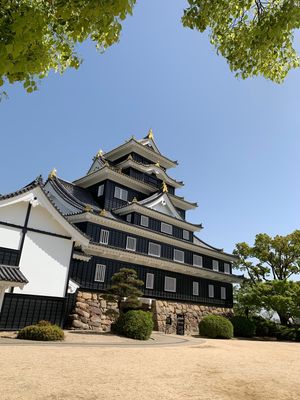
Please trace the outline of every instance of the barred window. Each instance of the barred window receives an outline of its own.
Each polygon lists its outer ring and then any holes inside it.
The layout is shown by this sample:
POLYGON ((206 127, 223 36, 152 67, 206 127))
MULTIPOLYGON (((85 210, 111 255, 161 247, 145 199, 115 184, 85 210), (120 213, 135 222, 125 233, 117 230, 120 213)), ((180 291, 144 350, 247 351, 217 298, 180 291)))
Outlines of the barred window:
POLYGON ((179 262, 184 263, 184 251, 178 250, 179 249, 174 249, 174 258, 173 256, 174 261, 175 261, 179 262))
POLYGON ((146 276, 146 289, 153 289, 154 287, 154 274, 152 273, 147 273, 146 276))
POLYGON ((130 237, 129 236, 127 237, 126 248, 127 250, 136 251, 136 242, 137 242, 136 238, 130 237))
POLYGON ((166 276, 165 279, 165 281, 164 290, 170 292, 176 292, 176 278, 166 276))
POLYGON ((109 240, 109 231, 107 230, 101 229, 100 236, 100 240, 98 241, 102 244, 108 244, 109 240))
POLYGON ((149 218, 147 216, 141 215, 140 225, 146 227, 150 226, 149 225, 149 218))
POLYGON ((160 257, 161 253, 161 246, 158 244, 150 242, 149 245, 148 254, 153 256, 160 257))
POLYGON ((221 287, 221 299, 224 300, 226 299, 226 287, 221 287))
POLYGON ((172 235, 173 231, 173 229, 172 225, 162 222, 161 225, 161 232, 172 235))
POLYGON ((214 259, 212 263, 213 269, 213 271, 219 271, 219 261, 215 260, 214 259))
POLYGON ((203 257, 199 255, 195 254, 193 256, 193 266, 203 267, 203 257))
POLYGON ((106 265, 96 264, 95 273, 94 281, 99 282, 103 282, 105 281, 105 277, 106 265))
POLYGON ((215 297, 214 296, 214 285, 208 285, 208 296, 211 298, 215 297))
POLYGON ((197 282, 193 282, 193 294, 194 296, 198 296, 199 294, 199 283, 197 282))
POLYGON ((128 199, 128 191, 117 186, 116 185, 114 193, 114 197, 122 200, 127 201, 128 199))
POLYGON ((230 274, 230 264, 228 263, 224 263, 224 273, 226 274, 230 274))
POLYGON ((132 214, 128 214, 126 217, 126 221, 130 223, 131 223, 132 218, 132 214))
POLYGON ((104 184, 103 184, 99 186, 98 189, 98 197, 102 196, 104 192, 104 184))
POLYGON ((186 230, 183 230, 183 239, 185 240, 189 240, 190 238, 190 232, 186 230))

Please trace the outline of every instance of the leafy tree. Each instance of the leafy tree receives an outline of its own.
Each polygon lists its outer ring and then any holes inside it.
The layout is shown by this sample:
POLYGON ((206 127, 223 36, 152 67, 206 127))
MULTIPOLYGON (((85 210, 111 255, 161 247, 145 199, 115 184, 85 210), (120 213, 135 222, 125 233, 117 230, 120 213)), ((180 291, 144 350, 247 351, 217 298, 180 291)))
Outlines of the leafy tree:
POLYGON ((79 68, 81 61, 75 50, 76 44, 91 39, 99 50, 104 50, 119 41, 121 27, 121 21, 125 19, 127 15, 131 13, 136 0, 43 0, 0 0, 0 87, 6 80, 10 83, 21 82, 29 93, 37 88, 37 80, 45 77, 50 70, 64 72, 68 67, 79 68))
MULTIPOLYGON (((22 82, 28 93, 36 90, 38 80, 43 78, 52 70, 62 73, 68 68, 79 68, 81 60, 75 49, 77 44, 89 39, 95 42, 97 48, 102 51, 118 42, 121 30, 121 21, 132 14, 136 0, 0 0, 0 86, 7 82, 22 82)), ((277 82, 282 82, 291 68, 299 67, 300 60, 293 46, 293 32, 300 26, 300 1, 271 0, 188 0, 189 5, 184 11, 182 21, 184 26, 201 31, 210 30, 210 38, 218 53, 225 57, 232 71, 242 78, 259 75, 277 82)))
POLYGON ((143 286, 144 282, 138 279, 136 271, 132 269, 126 268, 122 268, 116 273, 112 276, 111 281, 112 282, 111 286, 107 291, 104 297, 108 300, 111 301, 117 302, 119 311, 121 309, 121 305, 126 297, 126 307, 137 308, 140 304, 139 298, 143 293, 139 288, 143 286))
POLYGON ((284 0, 188 0, 189 6, 184 10, 183 22, 184 26, 204 32, 207 28, 210 32, 210 39, 217 52, 226 58, 231 70, 243 78, 260 75, 276 82, 282 82, 290 70, 299 66, 300 60, 293 45, 294 31, 300 27, 300 2, 284 0))
POLYGON ((273 238, 266 234, 257 234, 254 245, 250 246, 245 243, 238 243, 234 252, 239 258, 236 266, 243 270, 247 271, 249 277, 249 281, 244 283, 239 290, 236 291, 236 308, 247 315, 262 309, 277 312, 282 324, 287 324, 290 317, 295 317, 300 316, 300 283, 291 281, 288 279, 300 273, 300 230, 297 230, 290 234, 285 236, 278 235, 273 238))

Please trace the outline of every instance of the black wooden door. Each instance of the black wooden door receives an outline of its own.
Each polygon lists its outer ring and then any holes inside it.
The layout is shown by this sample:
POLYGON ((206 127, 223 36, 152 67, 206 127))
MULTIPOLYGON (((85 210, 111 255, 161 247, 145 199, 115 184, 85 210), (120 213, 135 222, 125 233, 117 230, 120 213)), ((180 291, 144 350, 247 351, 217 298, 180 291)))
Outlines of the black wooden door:
POLYGON ((177 317, 176 334, 179 335, 184 335, 185 331, 185 318, 184 314, 178 314, 177 317))

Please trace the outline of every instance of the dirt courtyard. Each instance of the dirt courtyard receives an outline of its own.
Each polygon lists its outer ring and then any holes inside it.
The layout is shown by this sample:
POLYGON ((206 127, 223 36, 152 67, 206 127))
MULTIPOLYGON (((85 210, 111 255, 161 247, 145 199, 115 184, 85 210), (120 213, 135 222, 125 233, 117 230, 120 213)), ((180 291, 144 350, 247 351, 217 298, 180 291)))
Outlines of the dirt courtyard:
POLYGON ((207 340, 203 343, 194 339, 182 345, 161 347, 150 346, 128 347, 54 346, 32 345, 19 346, 5 345, 0 346, 0 400, 120 400, 283 400, 300 400, 300 343, 262 342, 239 340, 207 340))

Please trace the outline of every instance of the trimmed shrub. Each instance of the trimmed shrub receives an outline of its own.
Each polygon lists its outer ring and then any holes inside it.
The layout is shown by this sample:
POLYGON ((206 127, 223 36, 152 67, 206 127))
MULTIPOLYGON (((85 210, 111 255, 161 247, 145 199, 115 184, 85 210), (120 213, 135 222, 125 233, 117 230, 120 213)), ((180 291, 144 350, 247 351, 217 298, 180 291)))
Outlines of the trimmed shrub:
POLYGON ((199 324, 199 329, 200 335, 205 336, 211 338, 220 338, 229 339, 233 337, 233 325, 229 320, 224 317, 215 315, 208 315, 201 320, 199 324))
POLYGON ((252 319, 255 324, 256 330, 256 336, 265 337, 276 337, 277 328, 278 324, 277 324, 273 321, 264 319, 263 317, 259 316, 254 316, 252 319))
POLYGON ((141 340, 148 340, 150 337, 154 326, 151 312, 147 312, 140 310, 132 310, 121 314, 119 318, 116 322, 114 326, 115 331, 120 334, 130 338, 141 340))
POLYGON ((231 323, 233 324, 234 332, 234 336, 241 337, 252 338, 255 334, 255 323, 250 319, 246 317, 242 316, 235 316, 231 318, 231 323))
POLYGON ((64 340, 64 333, 62 329, 58 326, 54 325, 47 321, 40 321, 38 324, 25 327, 18 332, 17 339, 35 340, 40 341, 53 341, 64 340))

